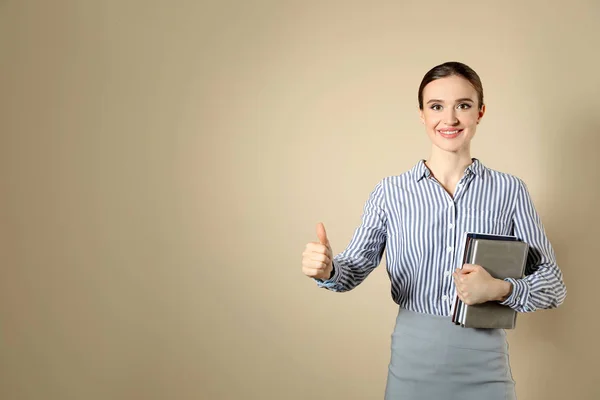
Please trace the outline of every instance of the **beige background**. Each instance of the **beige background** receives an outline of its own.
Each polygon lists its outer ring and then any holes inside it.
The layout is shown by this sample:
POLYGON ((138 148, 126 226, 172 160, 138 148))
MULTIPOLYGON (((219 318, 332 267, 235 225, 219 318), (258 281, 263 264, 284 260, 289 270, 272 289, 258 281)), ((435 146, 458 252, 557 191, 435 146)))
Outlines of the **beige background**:
POLYGON ((358 289, 342 295, 319 289, 300 272, 300 260, 305 243, 316 239, 315 224, 323 220, 336 254, 344 249, 358 224, 366 196, 381 177, 402 173, 428 155, 429 143, 416 114, 416 91, 423 74, 434 65, 453 59, 472 65, 483 80, 488 111, 474 142, 473 154, 490 167, 518 175, 526 181, 552 241, 569 290, 562 308, 520 316, 518 329, 509 333, 511 361, 520 399, 598 399, 598 317, 599 165, 597 154, 600 143, 599 5, 598 1, 542 2, 430 2, 132 1, 3 1, 0 9, 0 398, 9 400, 184 399, 382 399, 396 307, 391 299, 384 261, 358 289))

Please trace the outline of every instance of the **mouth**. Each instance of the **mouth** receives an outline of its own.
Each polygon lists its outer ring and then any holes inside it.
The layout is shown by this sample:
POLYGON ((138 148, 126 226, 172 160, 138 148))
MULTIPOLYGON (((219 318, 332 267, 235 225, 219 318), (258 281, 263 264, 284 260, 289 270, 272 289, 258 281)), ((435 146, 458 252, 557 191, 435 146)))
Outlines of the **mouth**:
POLYGON ((439 129, 435 131, 442 136, 442 137, 450 139, 455 138, 460 135, 463 131, 463 129, 439 129))

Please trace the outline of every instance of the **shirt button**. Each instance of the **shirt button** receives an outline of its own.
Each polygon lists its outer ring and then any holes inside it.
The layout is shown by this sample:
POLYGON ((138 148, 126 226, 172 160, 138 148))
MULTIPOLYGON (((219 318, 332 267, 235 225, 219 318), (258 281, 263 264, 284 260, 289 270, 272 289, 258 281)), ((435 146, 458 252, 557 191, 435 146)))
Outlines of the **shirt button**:
POLYGON ((443 301, 447 301, 448 300, 448 296, 447 295, 443 295, 442 298, 443 301))
POLYGON ((444 276, 447 277, 451 275, 451 272, 450 271, 446 271, 445 273, 444 271, 444 276))
POLYGON ((452 246, 448 246, 447 249, 447 251, 448 253, 452 252, 453 248, 452 246))
POLYGON ((449 225, 449 229, 453 229, 454 228, 454 224, 450 223, 449 225))

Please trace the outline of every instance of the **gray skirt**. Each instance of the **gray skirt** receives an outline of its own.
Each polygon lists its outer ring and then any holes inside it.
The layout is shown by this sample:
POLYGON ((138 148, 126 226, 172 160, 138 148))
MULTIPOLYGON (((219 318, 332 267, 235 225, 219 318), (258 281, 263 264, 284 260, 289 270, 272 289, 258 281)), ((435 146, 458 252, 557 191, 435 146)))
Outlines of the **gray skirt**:
POLYGON ((396 321, 395 329, 392 335, 391 352, 385 395, 385 400, 430 400, 434 399, 487 400, 516 400, 515 385, 511 372, 505 331, 501 329, 482 329, 464 328, 453 324, 450 317, 442 317, 419 313, 400 308, 396 321))

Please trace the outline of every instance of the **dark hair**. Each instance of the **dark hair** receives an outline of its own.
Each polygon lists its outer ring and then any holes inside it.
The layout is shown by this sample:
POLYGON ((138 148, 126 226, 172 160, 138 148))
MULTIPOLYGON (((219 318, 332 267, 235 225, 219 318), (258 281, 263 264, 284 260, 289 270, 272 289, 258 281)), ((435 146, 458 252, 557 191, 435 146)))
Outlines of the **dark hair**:
POLYGON ((483 87, 480 78, 476 72, 468 66, 459 62, 447 62, 442 64, 441 64, 434 67, 425 74, 420 85, 418 93, 418 99, 419 109, 423 110, 423 91, 426 85, 435 80, 446 77, 453 76, 460 76, 468 80, 475 89, 477 93, 479 102, 478 107, 480 110, 483 105, 483 87))

